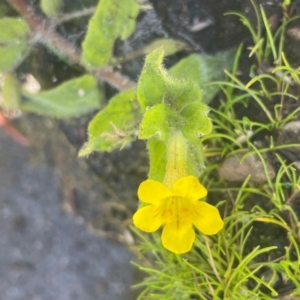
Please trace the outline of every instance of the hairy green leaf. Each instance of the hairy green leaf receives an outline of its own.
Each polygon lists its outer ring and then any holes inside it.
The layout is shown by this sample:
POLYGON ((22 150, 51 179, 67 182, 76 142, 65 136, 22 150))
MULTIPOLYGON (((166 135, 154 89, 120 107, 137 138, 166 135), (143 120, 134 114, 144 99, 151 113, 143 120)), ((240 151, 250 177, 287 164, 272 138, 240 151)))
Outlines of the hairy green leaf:
POLYGON ((144 66, 140 77, 138 83, 137 93, 138 99, 143 110, 146 110, 147 107, 150 107, 163 102, 166 89, 165 79, 168 76, 166 70, 162 66, 162 64, 164 53, 161 48, 161 50, 156 50, 151 53, 146 57, 144 66))
POLYGON ((202 102, 207 103, 214 97, 219 90, 219 87, 216 85, 209 85, 209 83, 215 80, 221 80, 224 76, 224 70, 232 67, 234 56, 234 51, 230 50, 229 51, 221 52, 215 55, 197 54, 193 54, 181 60, 169 70, 170 74, 171 75, 178 79, 190 80, 196 82, 203 91, 203 95, 202 102))
POLYGON ((212 125, 211 120, 207 117, 208 113, 207 106, 202 103, 195 102, 187 105, 179 112, 175 110, 170 106, 166 104, 158 104, 151 107, 145 112, 139 128, 139 139, 148 139, 152 137, 160 138, 160 140, 167 141, 173 129, 174 131, 180 129, 187 139, 192 140, 196 139, 201 136, 209 134, 212 129, 212 125))
POLYGON ((20 63, 23 59, 27 53, 29 47, 28 40, 30 32, 29 26, 27 24, 24 20, 17 18, 2 18, 0 21, 0 72, 5 72, 12 69, 20 63))
POLYGON ((197 137, 211 133, 212 129, 212 121, 207 117, 208 113, 207 106, 203 103, 199 103, 195 102, 188 105, 182 110, 180 114, 184 120, 184 122, 180 127, 185 137, 190 140, 196 139, 197 137))
POLYGON ((191 140, 196 139, 199 135, 210 134, 212 127, 210 119, 207 117, 208 111, 206 104, 202 103, 202 93, 199 87, 195 82, 182 79, 178 80, 171 77, 163 67, 162 63, 164 52, 162 48, 158 48, 146 57, 145 64, 138 83, 138 99, 142 107, 145 111, 143 119, 141 123, 139 137, 143 139, 148 139, 154 136, 164 141, 167 141, 172 131, 181 130, 185 137, 191 140))
POLYGON ((124 40, 130 36, 135 27, 135 19, 139 11, 139 7, 135 0, 101 0, 99 3, 95 13, 89 22, 88 31, 84 41, 82 45, 83 49, 83 55, 82 59, 85 64, 91 68, 96 68, 104 66, 108 63, 112 55, 114 43, 117 38, 124 40))
POLYGON ((83 146, 79 153, 79 156, 85 156, 95 151, 111 151, 117 147, 121 148, 136 138, 138 124, 142 117, 140 108, 136 98, 136 92, 133 90, 129 90, 121 93, 112 98, 107 106, 97 114, 89 124, 88 128, 89 138, 88 142, 83 146))
POLYGON ((90 75, 84 75, 84 76, 74 79, 68 81, 53 89, 35 94, 31 94, 23 91, 23 96, 24 100, 21 105, 21 109, 43 115, 61 118, 76 117, 98 108, 100 107, 102 96, 98 90, 96 81, 94 77, 90 75))
POLYGON ((155 136, 164 141, 168 139, 171 129, 168 123, 168 115, 172 114, 172 110, 167 106, 163 104, 157 104, 147 110, 144 114, 143 119, 140 125, 139 130, 139 139, 148 139, 155 136))
POLYGON ((163 47, 155 50, 146 57, 145 63, 138 84, 138 99, 141 105, 144 110, 148 107, 161 103, 167 103, 174 109, 180 110, 189 103, 202 101, 202 93, 198 86, 195 82, 175 79, 169 75, 162 65, 164 54, 163 47))

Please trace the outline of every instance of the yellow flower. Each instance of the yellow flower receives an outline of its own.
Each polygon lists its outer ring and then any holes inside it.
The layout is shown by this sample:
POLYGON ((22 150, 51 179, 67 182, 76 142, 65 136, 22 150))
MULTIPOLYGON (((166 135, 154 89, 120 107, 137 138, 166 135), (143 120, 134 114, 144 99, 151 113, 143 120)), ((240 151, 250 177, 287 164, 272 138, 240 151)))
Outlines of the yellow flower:
POLYGON ((177 254, 188 252, 191 248, 195 239, 195 233, 193 225, 202 233, 208 235, 216 234, 224 225, 217 208, 203 201, 198 201, 198 199, 203 198, 207 195, 207 190, 199 182, 195 176, 188 176, 179 179, 172 185, 171 189, 167 188, 163 183, 149 179, 141 183, 138 190, 138 196, 141 201, 150 205, 142 207, 134 214, 133 219, 134 225, 145 232, 154 232, 163 226, 162 237, 162 243, 165 248, 177 254))

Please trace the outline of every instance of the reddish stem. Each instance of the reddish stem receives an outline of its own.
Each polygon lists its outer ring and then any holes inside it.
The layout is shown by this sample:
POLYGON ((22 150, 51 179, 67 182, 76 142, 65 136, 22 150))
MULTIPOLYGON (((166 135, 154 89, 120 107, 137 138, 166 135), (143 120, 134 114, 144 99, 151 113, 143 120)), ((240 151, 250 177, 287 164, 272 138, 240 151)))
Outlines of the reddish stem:
POLYGON ((2 127, 3 128, 5 133, 13 139, 19 144, 26 147, 27 146, 29 146, 29 142, 28 139, 15 128, 10 124, 9 119, 7 119, 3 114, 1 110, 0 112, 0 127, 2 127))
MULTIPOLYGON (((81 51, 77 49, 72 45, 69 44, 64 38, 54 31, 52 30, 48 20, 42 18, 37 15, 31 6, 27 4, 25 0, 7 0, 19 13, 28 23, 36 37, 38 37, 40 42, 50 45, 55 48, 61 53, 68 59, 75 63, 82 65, 81 56, 81 51)), ((114 72, 109 68, 103 68, 96 71, 95 74, 98 78, 103 80, 107 82, 119 90, 125 90, 134 88, 136 84, 128 78, 120 73, 114 72)))

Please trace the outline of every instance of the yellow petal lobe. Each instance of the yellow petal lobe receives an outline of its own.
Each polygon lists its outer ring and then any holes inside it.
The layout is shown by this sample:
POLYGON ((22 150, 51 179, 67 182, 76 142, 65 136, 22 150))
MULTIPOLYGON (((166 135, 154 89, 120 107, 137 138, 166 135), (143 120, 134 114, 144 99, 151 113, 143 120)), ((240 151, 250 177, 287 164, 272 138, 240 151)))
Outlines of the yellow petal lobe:
POLYGON ((189 176, 181 178, 174 183, 172 187, 172 191, 174 195, 179 196, 190 199, 190 200, 195 201, 202 198, 206 197, 207 193, 207 191, 205 187, 201 185, 197 177, 193 176, 189 176))
POLYGON ((177 222, 176 220, 166 224, 163 229, 162 234, 162 243, 165 248, 174 253, 179 254, 185 253, 191 250, 193 243, 195 239, 195 232, 190 223, 177 222))
POLYGON ((198 201, 198 202, 193 203, 193 212, 191 216, 190 220, 197 229, 204 234, 208 235, 212 235, 215 234, 222 229, 224 225, 223 221, 220 216, 220 214, 217 208, 207 203, 202 201, 198 201))
POLYGON ((138 196, 140 200, 141 201, 147 203, 155 204, 159 204, 160 203, 162 199, 169 197, 173 194, 171 192, 163 183, 153 180, 149 179, 147 180, 142 182, 139 187, 138 190, 138 196))
POLYGON ((138 210, 133 216, 133 222, 136 227, 146 232, 154 232, 159 229, 159 228, 163 223, 163 219, 161 214, 160 213, 159 207, 153 205, 149 205, 138 209, 138 210))

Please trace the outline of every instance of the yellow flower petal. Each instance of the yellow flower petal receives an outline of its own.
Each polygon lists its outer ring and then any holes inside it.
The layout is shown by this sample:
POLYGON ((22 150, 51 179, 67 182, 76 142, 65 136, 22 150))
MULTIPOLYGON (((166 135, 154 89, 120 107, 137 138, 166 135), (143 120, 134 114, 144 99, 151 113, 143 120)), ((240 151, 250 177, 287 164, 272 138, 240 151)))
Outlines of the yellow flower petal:
POLYGON ((133 222, 136 227, 146 232, 154 232, 159 229, 159 228, 163 223, 163 219, 161 214, 160 213, 160 207, 152 205, 149 205, 139 209, 133 216, 133 222))
POLYGON ((172 187, 172 191, 174 195, 183 197, 195 201, 199 199, 203 198, 207 195, 207 191, 205 187, 201 185, 198 179, 194 176, 189 176, 181 178, 174 183, 172 187))
POLYGON ((176 220, 166 224, 163 229, 162 234, 162 243, 165 248, 174 253, 179 254, 185 253, 191 250, 191 248, 195 239, 195 233, 192 227, 191 223, 184 222, 177 222, 176 220))
POLYGON ((217 208, 207 203, 202 201, 197 201, 199 202, 193 203, 193 205, 194 209, 190 219, 194 226, 200 231, 204 234, 208 235, 212 235, 215 234, 223 228, 224 224, 220 216, 219 212, 217 208))
POLYGON ((142 182, 139 187, 138 190, 138 196, 140 200, 141 201, 147 203, 155 204, 159 204, 160 203, 162 199, 172 196, 171 192, 163 183, 149 179, 147 180, 142 182))

